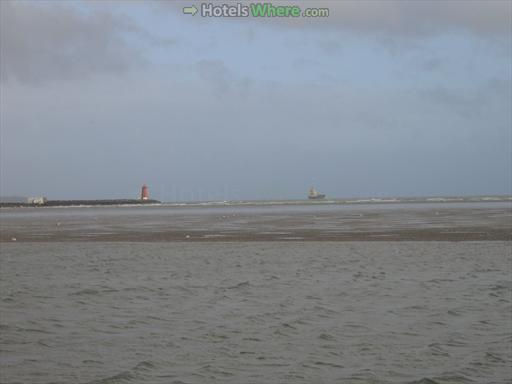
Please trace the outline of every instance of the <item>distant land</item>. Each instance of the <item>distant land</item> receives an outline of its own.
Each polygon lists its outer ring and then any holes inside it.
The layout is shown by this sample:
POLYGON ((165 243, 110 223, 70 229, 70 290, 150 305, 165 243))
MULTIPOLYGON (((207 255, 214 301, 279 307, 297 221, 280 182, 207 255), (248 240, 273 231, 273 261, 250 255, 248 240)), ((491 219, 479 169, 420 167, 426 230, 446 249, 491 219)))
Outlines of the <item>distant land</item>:
POLYGON ((302 205, 306 204, 331 205, 376 204, 397 204, 420 203, 459 203, 510 202, 512 205, 512 195, 487 195, 483 196, 442 196, 420 197, 385 197, 373 198, 369 197, 361 198, 327 198, 319 200, 298 199, 288 200, 237 200, 215 201, 170 201, 164 202, 154 199, 107 199, 67 200, 44 200, 44 203, 31 203, 27 202, 27 198, 16 196, 4 197, 0 197, 0 208, 33 207, 64 207, 97 206, 136 205, 142 205, 161 204, 171 206, 212 206, 227 205, 231 206, 244 205, 253 206, 266 205, 302 205))
POLYGON ((27 197, 19 196, 0 196, 0 203, 23 203, 27 202, 27 197))
POLYGON ((0 207, 4 208, 13 207, 56 207, 79 206, 96 206, 119 205, 136 205, 159 204, 162 203, 157 200, 147 199, 149 200, 135 199, 113 199, 91 200, 48 200, 42 204, 36 204, 28 203, 26 198, 22 201, 6 202, 2 199, 0 203, 0 207))

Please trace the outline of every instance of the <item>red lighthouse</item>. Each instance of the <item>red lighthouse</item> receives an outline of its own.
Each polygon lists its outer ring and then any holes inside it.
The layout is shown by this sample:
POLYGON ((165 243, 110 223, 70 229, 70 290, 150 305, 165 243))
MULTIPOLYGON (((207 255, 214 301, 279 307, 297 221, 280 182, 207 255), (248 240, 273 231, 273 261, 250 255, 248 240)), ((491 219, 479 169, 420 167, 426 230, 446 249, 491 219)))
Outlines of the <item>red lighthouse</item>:
POLYGON ((148 200, 149 198, 149 193, 148 188, 146 184, 145 183, 142 187, 141 192, 141 200, 148 200))

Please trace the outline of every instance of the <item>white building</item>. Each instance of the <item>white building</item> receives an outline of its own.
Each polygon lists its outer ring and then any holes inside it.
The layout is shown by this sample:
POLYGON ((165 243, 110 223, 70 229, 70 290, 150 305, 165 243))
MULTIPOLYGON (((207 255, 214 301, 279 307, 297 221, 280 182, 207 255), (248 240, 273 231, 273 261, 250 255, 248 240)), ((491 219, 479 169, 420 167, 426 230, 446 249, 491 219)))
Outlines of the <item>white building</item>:
POLYGON ((47 198, 45 197, 31 197, 27 198, 27 204, 39 205, 43 205, 47 202, 47 198))

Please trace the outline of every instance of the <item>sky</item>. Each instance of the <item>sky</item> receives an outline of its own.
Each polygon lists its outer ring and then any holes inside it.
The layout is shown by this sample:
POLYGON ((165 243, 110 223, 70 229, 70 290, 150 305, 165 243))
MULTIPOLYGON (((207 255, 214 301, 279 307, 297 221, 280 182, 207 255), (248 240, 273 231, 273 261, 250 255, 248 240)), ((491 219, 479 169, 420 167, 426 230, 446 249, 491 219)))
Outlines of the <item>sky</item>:
POLYGON ((181 8, 202 2, 162 1, 37 1, 0 1, 0 196, 45 196, 52 199, 137 198, 142 184, 148 184, 151 197, 165 201, 305 198, 311 185, 331 197, 439 196, 512 194, 512 1, 273 1, 277 5, 329 8, 328 18, 208 18, 183 14, 181 8))

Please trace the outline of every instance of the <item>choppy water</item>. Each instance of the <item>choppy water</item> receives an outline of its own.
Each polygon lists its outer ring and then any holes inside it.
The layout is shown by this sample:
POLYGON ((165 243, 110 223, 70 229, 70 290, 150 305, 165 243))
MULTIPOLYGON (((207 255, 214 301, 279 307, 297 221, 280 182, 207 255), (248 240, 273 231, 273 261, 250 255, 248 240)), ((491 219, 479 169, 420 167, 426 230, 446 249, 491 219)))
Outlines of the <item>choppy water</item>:
POLYGON ((431 242, 342 242, 150 243, 2 243, 0 265, 0 382, 5 383, 390 383, 510 383, 512 375, 512 242, 431 242))

